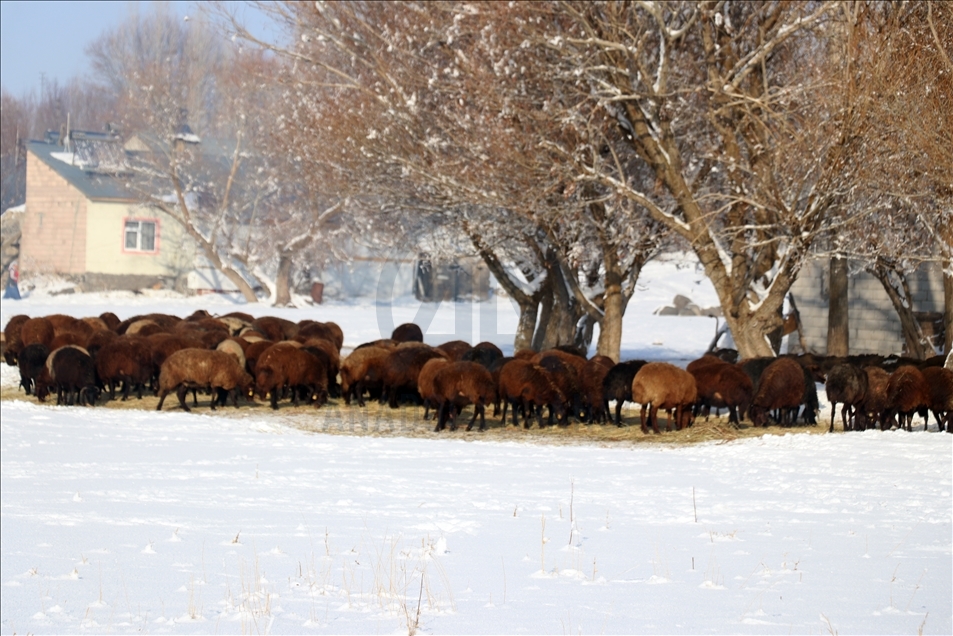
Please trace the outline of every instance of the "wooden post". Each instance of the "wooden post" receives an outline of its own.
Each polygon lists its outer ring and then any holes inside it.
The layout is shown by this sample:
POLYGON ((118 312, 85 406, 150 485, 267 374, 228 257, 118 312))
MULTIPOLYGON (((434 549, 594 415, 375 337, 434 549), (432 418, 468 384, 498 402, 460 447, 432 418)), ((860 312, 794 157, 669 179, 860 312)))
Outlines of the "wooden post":
POLYGON ((840 356, 849 355, 848 289, 848 266, 846 258, 838 257, 831 257, 830 262, 830 291, 827 348, 827 355, 840 356))

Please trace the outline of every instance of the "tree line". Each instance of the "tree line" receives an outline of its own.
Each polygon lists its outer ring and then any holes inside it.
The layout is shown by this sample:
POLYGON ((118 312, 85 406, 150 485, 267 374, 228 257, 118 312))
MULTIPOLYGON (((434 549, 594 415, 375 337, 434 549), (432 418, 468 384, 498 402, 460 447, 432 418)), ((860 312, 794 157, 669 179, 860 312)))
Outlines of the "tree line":
MULTIPOLYGON (((807 258, 840 258, 877 276, 894 303, 911 352, 924 356, 927 345, 916 321, 906 276, 925 260, 944 263, 948 326, 953 298, 953 128, 948 106, 953 90, 953 8, 939 2, 708 2, 438 2, 258 3, 280 35, 266 41, 248 29, 230 5, 216 5, 201 18, 184 22, 160 8, 103 34, 89 49, 94 75, 82 86, 96 102, 75 124, 111 125, 142 144, 130 163, 143 197, 179 220, 210 260, 254 302, 256 286, 266 289, 274 302, 288 302, 291 277, 302 265, 336 257, 345 237, 378 245, 414 245, 436 254, 471 253, 480 257, 521 311, 516 348, 587 344, 599 325, 598 352, 618 360, 622 318, 644 264, 667 249, 692 250, 712 282, 738 350, 745 356, 772 355, 780 342, 784 301, 807 258)), ((8 202, 8 97, 4 92, 4 203, 8 202)))

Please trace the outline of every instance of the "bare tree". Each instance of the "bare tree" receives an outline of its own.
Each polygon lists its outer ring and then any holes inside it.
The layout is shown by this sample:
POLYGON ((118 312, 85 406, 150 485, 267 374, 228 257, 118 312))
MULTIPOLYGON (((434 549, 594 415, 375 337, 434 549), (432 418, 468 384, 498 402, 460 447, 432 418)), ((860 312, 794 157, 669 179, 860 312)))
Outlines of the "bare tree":
POLYGON ((782 303, 814 239, 825 231, 829 206, 846 187, 841 148, 844 132, 834 115, 817 106, 817 96, 829 88, 815 82, 816 71, 838 22, 834 18, 836 3, 711 2, 558 3, 542 7, 550 15, 540 21, 551 47, 560 54, 562 76, 577 78, 575 87, 614 118, 631 151, 655 174, 655 187, 646 187, 624 175, 593 166, 586 177, 630 198, 691 245, 713 283, 738 348, 745 356, 774 354, 768 336, 780 328, 782 303))
POLYGON ((622 314, 642 264, 658 249, 659 225, 639 234, 636 207, 595 182, 577 188, 578 157, 566 155, 564 148, 604 146, 604 130, 592 141, 590 124, 576 116, 571 102, 559 98, 547 48, 524 45, 527 20, 536 16, 523 5, 433 3, 426 5, 375 3, 264 4, 262 8, 286 26, 288 46, 258 42, 236 19, 225 18, 239 35, 294 61, 290 76, 296 89, 293 111, 294 128, 307 134, 316 150, 306 162, 341 190, 390 215, 392 226, 449 228, 465 237, 521 310, 516 346, 541 348, 563 344, 586 344, 593 322, 601 323, 600 351, 618 359, 622 314))
POLYGON ((852 120, 854 135, 848 147, 849 161, 856 166, 854 186, 844 201, 845 217, 853 220, 830 238, 832 249, 850 255, 881 282, 898 316, 909 354, 922 358, 933 352, 917 320, 908 278, 923 262, 944 262, 947 338, 950 338, 953 235, 953 120, 949 115, 949 97, 953 92, 953 67, 946 49, 953 48, 953 13, 947 5, 928 3, 899 5, 857 3, 843 6, 847 19, 841 54, 831 62, 842 79, 842 111, 852 120))
POLYGON ((25 169, 26 165, 25 146, 31 127, 31 115, 26 104, 3 89, 0 107, 0 185, 0 209, 5 210, 9 207, 23 203, 25 199, 25 169))
POLYGON ((259 146, 267 110, 269 86, 249 80, 236 86, 235 75, 245 76, 247 62, 235 49, 227 49, 202 20, 182 21, 160 6, 149 16, 135 15, 94 42, 88 49, 96 75, 116 98, 122 131, 128 140, 136 139, 128 160, 141 199, 172 217, 194 241, 205 258, 240 290, 247 302, 257 302, 255 287, 263 286, 248 265, 249 255, 241 251, 254 229, 250 222, 278 191, 266 154, 259 146))

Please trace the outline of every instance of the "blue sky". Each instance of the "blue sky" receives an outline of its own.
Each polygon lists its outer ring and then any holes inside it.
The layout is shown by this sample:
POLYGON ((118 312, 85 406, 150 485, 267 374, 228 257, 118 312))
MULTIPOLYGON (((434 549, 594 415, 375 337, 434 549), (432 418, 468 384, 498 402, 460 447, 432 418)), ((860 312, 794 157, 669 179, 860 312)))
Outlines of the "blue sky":
MULTIPOLYGON (((49 80, 57 79, 62 85, 75 76, 89 72, 85 48, 104 31, 116 26, 132 13, 139 12, 145 13, 152 11, 152 2, 121 1, 111 2, 78 1, 70 2, 32 2, 3 0, 0 4, 0 82, 5 90, 17 96, 23 95, 33 90, 39 93, 42 73, 49 80)), ((195 15, 198 10, 194 2, 180 1, 165 2, 180 16, 195 15)), ((244 11, 246 19, 254 21, 256 17, 253 11, 244 11)), ((248 24, 251 29, 260 28, 260 17, 257 24, 248 24)))

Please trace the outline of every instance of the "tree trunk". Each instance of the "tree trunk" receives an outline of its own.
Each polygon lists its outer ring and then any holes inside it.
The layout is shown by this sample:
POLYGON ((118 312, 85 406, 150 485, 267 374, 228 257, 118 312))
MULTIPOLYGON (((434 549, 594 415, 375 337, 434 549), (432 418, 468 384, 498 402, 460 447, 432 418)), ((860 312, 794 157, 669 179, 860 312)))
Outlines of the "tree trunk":
POLYGON ((242 294, 246 302, 251 303, 257 303, 258 300, 254 290, 248 282, 237 272, 223 262, 210 246, 205 243, 200 243, 200 246, 209 262, 235 285, 242 294))
POLYGON ((901 327, 907 351, 907 355, 922 360, 927 357, 928 350, 919 323, 914 315, 912 299, 905 276, 900 272, 881 264, 873 268, 873 273, 881 283, 892 303, 901 323, 901 327), (892 272, 898 279, 896 284, 889 279, 892 272))
POLYGON ((292 304, 290 290, 290 283, 293 261, 289 253, 283 252, 279 254, 279 260, 278 269, 275 282, 275 299, 274 306, 289 306, 292 304))
POLYGON ((848 267, 846 258, 832 257, 830 261, 830 288, 827 348, 827 356, 849 356, 848 289, 848 267))
POLYGON ((597 354, 609 357, 616 363, 620 362, 621 355, 622 321, 624 313, 625 301, 622 292, 621 280, 618 272, 607 272, 605 277, 606 287, 603 298, 603 307, 604 311, 600 326, 600 332, 597 347, 597 354))
POLYGON ((539 304, 539 300, 534 298, 529 302, 523 303, 519 303, 519 319, 514 342, 514 352, 526 349, 532 349, 533 338, 536 327, 539 304))
POLYGON ((552 279, 548 276, 541 290, 540 301, 540 309, 539 316, 532 342, 531 348, 535 351, 540 351, 545 348, 549 348, 551 327, 550 326, 553 321, 553 302, 552 279))
POLYGON ((953 348, 953 262, 948 262, 943 274, 944 294, 944 318, 943 322, 944 326, 944 354, 948 355, 953 348))

